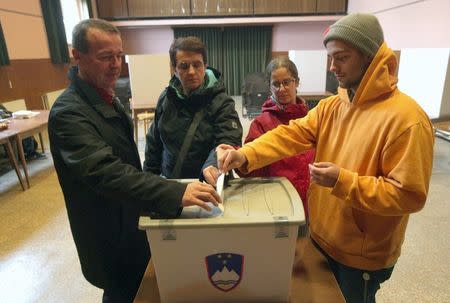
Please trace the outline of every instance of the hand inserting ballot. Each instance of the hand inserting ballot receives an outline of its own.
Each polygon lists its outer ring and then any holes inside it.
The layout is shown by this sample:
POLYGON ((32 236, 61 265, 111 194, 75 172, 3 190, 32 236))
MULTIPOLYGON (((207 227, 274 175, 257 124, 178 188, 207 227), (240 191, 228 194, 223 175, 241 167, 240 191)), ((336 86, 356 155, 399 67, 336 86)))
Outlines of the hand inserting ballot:
POLYGON ((225 173, 233 169, 238 169, 246 164, 247 160, 243 153, 236 149, 232 146, 225 144, 220 144, 216 149, 218 161, 218 166, 220 171, 225 173))
POLYGON ((196 181, 189 184, 188 185, 184 194, 182 198, 182 206, 189 206, 196 205, 208 211, 211 211, 211 207, 206 202, 210 202, 217 206, 222 202, 220 197, 212 185, 196 181))

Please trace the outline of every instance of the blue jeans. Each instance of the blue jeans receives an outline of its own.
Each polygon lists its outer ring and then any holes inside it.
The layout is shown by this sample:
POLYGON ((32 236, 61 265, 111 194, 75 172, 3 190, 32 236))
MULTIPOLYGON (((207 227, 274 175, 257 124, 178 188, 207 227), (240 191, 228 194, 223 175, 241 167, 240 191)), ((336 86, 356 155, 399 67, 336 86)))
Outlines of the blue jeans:
POLYGON ((380 288, 380 284, 389 279, 393 271, 394 266, 391 267, 373 271, 367 270, 363 270, 346 266, 334 260, 321 249, 318 244, 313 241, 315 245, 322 253, 326 258, 344 297, 347 303, 376 303, 375 297, 376 293, 380 288))

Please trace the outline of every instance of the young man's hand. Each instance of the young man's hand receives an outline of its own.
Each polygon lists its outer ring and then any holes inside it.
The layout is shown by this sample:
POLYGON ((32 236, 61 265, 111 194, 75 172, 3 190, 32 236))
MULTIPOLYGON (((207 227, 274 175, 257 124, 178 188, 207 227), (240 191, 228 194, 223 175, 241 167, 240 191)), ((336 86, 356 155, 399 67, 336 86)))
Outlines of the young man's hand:
POLYGON ((340 167, 330 162, 316 162, 309 165, 309 169, 310 173, 311 181, 319 185, 326 187, 334 187, 339 177, 340 167))
POLYGON ((247 162, 245 155, 238 150, 231 146, 226 144, 220 144, 216 149, 218 161, 218 166, 220 171, 224 173, 236 168, 238 169, 245 165, 247 162))

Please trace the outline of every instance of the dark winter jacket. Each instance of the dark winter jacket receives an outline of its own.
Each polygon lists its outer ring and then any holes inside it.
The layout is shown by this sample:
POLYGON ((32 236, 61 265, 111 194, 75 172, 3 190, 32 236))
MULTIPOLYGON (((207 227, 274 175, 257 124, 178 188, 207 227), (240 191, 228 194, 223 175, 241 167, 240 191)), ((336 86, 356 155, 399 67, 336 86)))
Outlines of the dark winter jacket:
POLYGON ((220 73, 212 68, 207 68, 204 84, 188 96, 183 95, 180 81, 174 76, 166 89, 161 95, 158 102, 154 121, 147 135, 144 170, 163 175, 168 178, 201 178, 203 169, 210 165, 216 166, 215 148, 220 144, 224 143, 240 147, 242 140, 242 127, 235 107, 234 100, 225 93, 225 89, 220 77, 220 73), (200 122, 184 161, 179 176, 173 176, 173 170, 182 145, 195 114, 200 110, 205 110, 206 114, 200 122))
POLYGON ((96 286, 105 289, 124 289, 139 286, 140 280, 146 268, 150 254, 145 232, 138 230, 138 218, 141 210, 157 212, 167 217, 175 217, 179 210, 186 185, 177 182, 169 181, 152 174, 142 172, 139 155, 133 139, 133 130, 131 120, 120 106, 107 104, 91 86, 77 77, 77 66, 70 69, 71 84, 57 100, 51 109, 48 127, 51 151, 59 180, 64 196, 71 229, 80 260, 83 273, 87 280, 96 286))
MULTIPOLYGON (((306 216, 308 214, 307 199, 307 192, 309 187, 310 179, 308 164, 313 162, 314 156, 314 151, 310 150, 294 156, 280 160, 265 167, 252 171, 248 176, 258 176, 262 177, 277 176, 283 176, 287 177, 297 190, 302 200, 306 216)), ((308 113, 308 108, 303 99, 297 98, 297 104, 290 104, 282 109, 270 98, 262 105, 262 113, 252 121, 245 143, 253 141, 258 137, 281 124, 289 124, 290 120, 303 117, 308 113)))

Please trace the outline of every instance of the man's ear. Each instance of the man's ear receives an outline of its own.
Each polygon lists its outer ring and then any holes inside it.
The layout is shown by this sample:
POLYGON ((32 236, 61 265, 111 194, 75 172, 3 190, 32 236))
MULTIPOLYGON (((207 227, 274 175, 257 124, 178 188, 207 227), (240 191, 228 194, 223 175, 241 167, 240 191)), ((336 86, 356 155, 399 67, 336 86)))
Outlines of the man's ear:
POLYGON ((72 48, 72 54, 75 61, 76 62, 78 62, 80 59, 80 55, 81 55, 80 51, 79 51, 76 49, 72 48))

